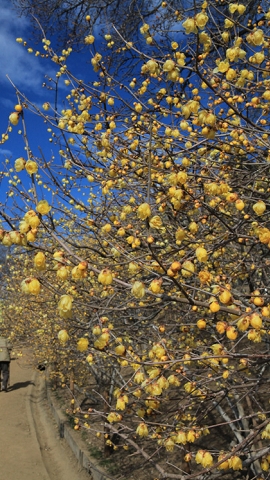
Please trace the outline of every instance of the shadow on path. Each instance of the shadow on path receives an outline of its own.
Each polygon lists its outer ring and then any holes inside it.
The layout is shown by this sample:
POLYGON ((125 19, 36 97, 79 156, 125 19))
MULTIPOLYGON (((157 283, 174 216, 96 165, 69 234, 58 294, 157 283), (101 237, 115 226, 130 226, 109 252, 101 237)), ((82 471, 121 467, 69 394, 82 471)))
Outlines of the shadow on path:
POLYGON ((12 385, 8 388, 8 391, 19 390, 17 389, 25 388, 29 385, 35 385, 35 383, 31 381, 27 381, 23 382, 19 382, 12 385))

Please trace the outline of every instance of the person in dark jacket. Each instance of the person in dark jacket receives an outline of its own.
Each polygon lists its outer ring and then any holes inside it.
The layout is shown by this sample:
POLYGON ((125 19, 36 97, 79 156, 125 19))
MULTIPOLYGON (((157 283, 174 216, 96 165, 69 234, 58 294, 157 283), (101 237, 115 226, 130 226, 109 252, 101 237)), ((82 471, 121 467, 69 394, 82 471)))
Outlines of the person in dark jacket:
POLYGON ((10 363, 10 352, 12 348, 10 342, 5 338, 1 336, 0 337, 0 380, 1 378, 1 372, 3 377, 2 382, 2 390, 6 392, 7 392, 8 383, 9 379, 10 363))

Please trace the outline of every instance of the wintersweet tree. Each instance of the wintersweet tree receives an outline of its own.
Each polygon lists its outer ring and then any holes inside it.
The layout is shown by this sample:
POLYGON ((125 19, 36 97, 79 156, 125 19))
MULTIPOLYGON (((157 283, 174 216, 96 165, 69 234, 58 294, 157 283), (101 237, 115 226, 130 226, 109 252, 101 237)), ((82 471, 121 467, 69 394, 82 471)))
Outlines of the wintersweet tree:
MULTIPOLYGON (((106 445, 116 451, 131 450, 124 458, 132 465, 134 451, 139 457, 147 478, 153 478, 143 462, 155 468, 159 478, 266 478, 270 460, 270 428, 268 387, 269 359, 269 249, 270 245, 269 202, 269 28, 270 14, 268 1, 256 5, 257 10, 240 3, 207 1, 190 4, 187 17, 178 20, 178 31, 160 30, 162 24, 154 18, 140 25, 141 42, 135 45, 113 27, 105 34, 104 45, 93 34, 88 16, 89 30, 85 38, 93 73, 87 68, 84 78, 78 78, 72 68, 72 49, 68 47, 59 54, 55 52, 49 38, 43 38, 44 61, 52 61, 58 68, 42 110, 16 88, 18 100, 10 119, 11 126, 22 124, 27 154, 7 166, 9 204, 16 197, 10 211, 1 207, 3 222, 0 236, 2 243, 11 249, 10 269, 6 276, 7 292, 11 297, 18 281, 23 293, 32 303, 30 322, 22 315, 16 320, 42 350, 52 363, 56 361, 63 383, 72 371, 79 386, 89 387, 89 373, 98 402, 88 410, 75 408, 76 426, 104 436, 106 445), (54 153, 50 158, 43 147, 35 153, 27 140, 27 117, 30 110, 45 121, 54 153), (54 102, 61 83, 69 89, 63 108, 54 102), (21 258, 14 270, 14 253, 21 258)), ((163 1, 164 17, 171 6, 163 1)))

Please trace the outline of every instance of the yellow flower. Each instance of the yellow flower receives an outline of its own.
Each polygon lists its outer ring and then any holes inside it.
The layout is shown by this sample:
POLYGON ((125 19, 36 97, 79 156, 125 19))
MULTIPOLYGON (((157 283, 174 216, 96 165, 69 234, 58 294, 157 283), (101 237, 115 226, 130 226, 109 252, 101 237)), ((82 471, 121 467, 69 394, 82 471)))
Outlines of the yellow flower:
POLYGON ((107 268, 105 268, 99 273, 98 278, 98 282, 102 284, 103 285, 108 285, 112 284, 113 280, 113 278, 111 270, 107 268))
POLYGON ((221 36, 222 38, 225 43, 228 43, 230 37, 229 32, 225 31, 221 34, 221 36))
POLYGON ((174 450, 175 444, 175 443, 172 438, 169 438, 164 441, 164 444, 166 451, 171 452, 174 450))
MULTIPOLYGON (((184 185, 186 182, 188 178, 187 173, 183 171, 181 171, 177 173, 177 181, 179 184, 184 185)), ((182 193, 182 190, 181 191, 182 193)))
POLYGON ((185 445, 187 443, 187 439, 186 434, 183 430, 181 430, 177 433, 176 440, 175 438, 176 443, 185 445))
POLYGON ((162 393, 162 389, 160 385, 156 382, 151 383, 146 389, 146 391, 152 395, 157 396, 161 395, 162 393))
POLYGON ((38 295, 39 294, 41 289, 41 285, 38 279, 34 278, 29 280, 31 281, 28 284, 28 293, 30 293, 34 295, 38 295))
POLYGON ((245 316, 247 317, 240 318, 237 323, 237 328, 241 331, 246 331, 248 329, 250 322, 250 318, 249 316, 245 316))
POLYGON ((191 233, 194 235, 196 234, 198 230, 198 226, 196 222, 192 221, 192 223, 191 221, 188 227, 191 233))
POLYGON ((36 229, 40 224, 40 220, 39 218, 36 214, 28 218, 28 222, 31 228, 36 229))
POLYGON ((265 58, 264 52, 262 51, 260 52, 256 52, 253 56, 249 57, 249 61, 252 63, 256 63, 259 64, 263 62, 265 58))
POLYGON ((42 200, 38 202, 36 209, 36 211, 42 215, 45 215, 49 213, 51 209, 51 207, 46 200, 42 200))
POLYGON ((25 167, 26 161, 23 157, 20 157, 16 159, 14 165, 16 172, 18 172, 22 171, 25 167))
POLYGON ((65 343, 69 340, 69 336, 66 330, 60 330, 58 333, 58 338, 61 343, 65 343))
POLYGON ((86 360, 91 366, 94 362, 94 359, 93 354, 91 354, 91 353, 87 355, 86 360))
POLYGON ((22 292, 28 294, 29 292, 29 288, 28 288, 30 280, 31 279, 26 279, 22 281, 21 284, 21 288, 22 292))
POLYGON ((183 229, 179 227, 175 233, 175 235, 176 241, 180 241, 184 239, 186 236, 186 231, 183 229))
POLYGON ((187 437, 187 442, 189 443, 193 443, 196 439, 196 434, 194 430, 190 430, 189 432, 188 430, 187 437))
POLYGON ((163 280, 161 279, 163 278, 157 278, 153 280, 150 285, 149 288, 153 293, 160 293, 163 280))
POLYGON ((223 290, 221 294, 220 293, 219 298, 220 302, 226 304, 230 302, 232 298, 231 293, 227 290, 223 290))
POLYGON ((223 334, 225 331, 227 327, 227 323, 224 321, 220 321, 218 322, 217 322, 216 326, 216 330, 217 330, 219 334, 223 334))
POLYGON ((165 390, 169 387, 169 383, 167 379, 163 376, 161 376, 157 381, 158 385, 163 389, 161 390, 165 390))
POLYGON ((89 343, 88 339, 84 337, 82 337, 78 340, 77 345, 77 350, 81 352, 85 352, 88 349, 89 343))
POLYGON ((261 436, 262 439, 270 439, 270 423, 268 423, 262 433, 261 436))
POLYGON ((258 233, 259 233, 259 239, 261 243, 268 244, 270 241, 270 230, 266 228, 261 228, 258 233))
POLYGON ((59 313, 62 318, 69 318, 71 315, 72 306, 73 298, 69 295, 62 295, 58 303, 58 307, 59 313))
POLYGON ((218 63, 218 67, 217 67, 219 72, 223 73, 227 72, 227 71, 230 67, 229 61, 227 60, 223 60, 225 61, 221 61, 218 63))
POLYGON ((234 340, 236 339, 238 335, 237 331, 235 327, 230 325, 230 326, 227 327, 226 331, 226 335, 230 340, 234 340))
POLYGON ((208 21, 208 16, 203 12, 199 12, 195 17, 196 26, 201 29, 203 29, 208 21))
MULTIPOLYGON (((218 466, 218 469, 228 469, 230 468, 229 461, 230 460, 227 460, 223 462, 218 466)), ((218 462, 220 462, 225 456, 226 458, 226 454, 225 453, 221 453, 218 458, 218 462)))
POLYGON ((115 348, 115 352, 116 354, 121 356, 125 354, 126 348, 124 345, 117 345, 115 348))
POLYGON ((200 329, 205 329, 207 324, 206 325, 206 321, 203 319, 199 319, 197 322, 197 327, 200 329))
POLYGON ((34 230, 30 230, 27 234, 26 237, 28 242, 34 242, 36 239, 36 232, 34 230))
POLYGON ((135 375, 134 376, 134 382, 138 384, 140 384, 145 380, 145 376, 143 372, 141 371, 137 371, 135 375))
POLYGON ((232 14, 236 12, 237 10, 238 12, 238 5, 234 3, 230 3, 232 4, 229 4, 229 12, 232 14))
POLYGON ((12 243, 15 244, 20 245, 23 237, 20 232, 16 231, 12 231, 9 233, 12 243))
POLYGON ((263 471, 268 471, 270 466, 269 463, 266 458, 263 458, 261 462, 261 467, 263 471))
POLYGON ((154 72, 158 71, 158 63, 153 60, 149 60, 146 64, 147 68, 148 69, 150 73, 156 73, 154 72))
POLYGON ((195 20, 194 18, 189 18, 185 20, 182 25, 184 28, 187 34, 194 33, 198 32, 197 31, 195 20))
POLYGON ((176 375, 172 374, 168 377, 167 381, 168 380, 169 385, 178 386, 180 386, 180 382, 176 375))
POLYGON ((117 399, 116 407, 116 410, 125 410, 126 406, 126 400, 125 395, 121 396, 117 399))
POLYGON ((266 207, 266 206, 264 202, 260 200, 261 201, 259 201, 252 206, 254 207, 252 207, 255 213, 259 216, 263 215, 264 211, 265 213, 266 207))
POLYGON ((173 60, 169 59, 168 60, 167 59, 163 65, 163 71, 168 72, 172 71, 175 67, 175 62, 173 60))
POLYGON ((34 264, 36 269, 39 270, 45 270, 46 268, 46 258, 43 252, 39 252, 35 255, 34 260, 34 264))
POLYGON ((202 450, 198 450, 197 455, 196 453, 195 459, 196 463, 200 464, 205 468, 209 467, 209 466, 213 465, 213 458, 209 451, 202 450))
POLYGON ((238 6, 238 11, 239 15, 241 15, 245 12, 246 8, 247 7, 242 4, 241 4, 239 5, 238 6))
POLYGON ((37 163, 31 160, 28 160, 25 165, 25 168, 28 174, 30 175, 36 173, 38 171, 38 167, 37 163))
POLYGON ((188 277, 192 276, 195 271, 195 267, 193 263, 191 261, 187 260, 183 262, 182 266, 181 273, 183 277, 188 277))
POLYGON ((162 220, 159 215, 158 217, 157 215, 151 218, 149 223, 151 228, 155 228, 158 229, 162 227, 162 220))
MULTIPOLYGON (((24 221, 21 221, 19 225, 19 229, 20 233, 25 234, 23 233, 27 233, 30 229, 30 227, 29 223, 23 220, 24 221)), ((270 242, 270 239, 269 240, 270 242)))
POLYGON ((137 211, 137 215, 140 219, 144 220, 149 217, 151 216, 151 209, 149 204, 148 203, 144 203, 139 206, 137 211))
POLYGON ((137 428, 136 431, 136 432, 139 436, 144 437, 148 436, 148 428, 146 424, 144 423, 140 423, 137 428))
POLYGON ((255 329, 251 329, 248 333, 248 339, 254 342, 255 343, 260 343, 262 339, 259 331, 255 329))
POLYGON ((195 252, 196 256, 198 260, 198 261, 203 262, 207 262, 208 258, 208 254, 205 248, 199 247, 198 247, 195 252))
POLYGON ((199 272, 198 276, 201 284, 207 284, 211 281, 212 277, 211 273, 210 272, 206 270, 203 270, 199 272))
POLYGON ((71 272, 72 276, 72 279, 77 280, 84 278, 87 276, 87 271, 83 269, 80 268, 78 264, 77 266, 74 267, 71 272))
POLYGON ((61 279, 62 280, 66 280, 68 278, 69 274, 69 269, 67 267, 63 266, 61 266, 57 271, 57 277, 61 279))
POLYGON ((246 39, 249 44, 256 46, 262 45, 264 42, 264 34, 263 30, 259 29, 247 35, 246 39))
POLYGON ((209 306, 211 312, 214 313, 218 312, 220 310, 220 306, 218 302, 214 300, 213 302, 212 300, 209 306))
POLYGON ((232 28, 234 26, 234 22, 226 18, 224 23, 224 27, 227 29, 232 28))
POLYGON ((263 94, 262 96, 265 100, 270 101, 270 90, 266 90, 263 94))
POLYGON ((150 24, 145 23, 141 26, 143 27, 140 27, 140 33, 144 35, 147 34, 148 34, 150 26, 148 25, 150 24))
POLYGON ((237 199, 235 203, 235 205, 236 209, 240 211, 244 209, 245 205, 244 201, 241 199, 237 199))
POLYGON ((226 79, 229 81, 231 81, 235 79, 237 75, 236 71, 234 69, 230 68, 229 68, 226 73, 226 79))
POLYGON ((257 313, 253 313, 250 317, 250 323, 252 327, 256 329, 260 329, 262 326, 262 319, 257 313))
POLYGON ((234 470, 241 470, 242 468, 242 462, 239 456, 233 455, 229 460, 230 469, 231 467, 234 470))
POLYGON ((139 299, 144 297, 145 293, 144 283, 143 285, 143 283, 139 281, 135 281, 132 287, 131 292, 135 297, 139 299))
POLYGON ((94 43, 95 39, 96 38, 92 35, 87 35, 84 40, 86 45, 89 45, 94 43))
POLYGON ((10 123, 15 126, 18 124, 19 120, 19 114, 18 112, 14 112, 10 114, 9 119, 10 123))
POLYGON ((110 412, 112 413, 109 413, 107 417, 107 421, 110 423, 113 423, 118 422, 122 420, 122 415, 119 414, 115 412, 110 412))

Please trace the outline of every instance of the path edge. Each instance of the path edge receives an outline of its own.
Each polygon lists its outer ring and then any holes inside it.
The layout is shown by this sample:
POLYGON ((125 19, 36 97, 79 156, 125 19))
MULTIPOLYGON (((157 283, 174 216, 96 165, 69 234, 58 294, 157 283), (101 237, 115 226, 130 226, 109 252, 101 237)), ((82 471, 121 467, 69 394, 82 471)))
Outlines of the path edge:
POLYGON ((70 448, 77 459, 79 463, 88 473, 92 475, 93 480, 111 480, 114 478, 102 469, 102 468, 94 458, 90 456, 86 449, 83 449, 77 444, 74 432, 73 431, 68 424, 67 420, 63 413, 56 403, 56 402, 51 391, 49 383, 46 377, 44 377, 46 396, 48 403, 54 418, 57 424, 58 430, 60 437, 64 439, 70 448))

